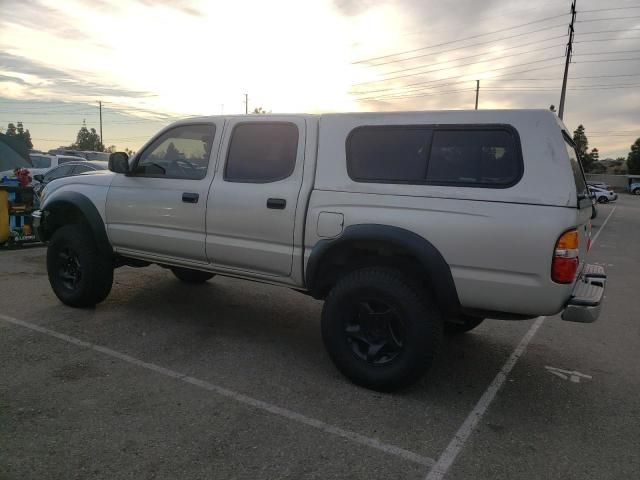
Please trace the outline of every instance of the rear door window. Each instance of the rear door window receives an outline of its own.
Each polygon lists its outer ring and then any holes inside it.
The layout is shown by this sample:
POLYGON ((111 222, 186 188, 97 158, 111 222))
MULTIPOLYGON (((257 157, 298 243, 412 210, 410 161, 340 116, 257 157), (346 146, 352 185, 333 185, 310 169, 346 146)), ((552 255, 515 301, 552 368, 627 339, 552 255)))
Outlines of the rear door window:
POLYGON ((233 130, 227 157, 227 161, 224 176, 225 181, 230 182, 255 183, 268 183, 282 180, 290 176, 295 168, 299 134, 297 126, 293 123, 281 122, 239 123, 233 130))

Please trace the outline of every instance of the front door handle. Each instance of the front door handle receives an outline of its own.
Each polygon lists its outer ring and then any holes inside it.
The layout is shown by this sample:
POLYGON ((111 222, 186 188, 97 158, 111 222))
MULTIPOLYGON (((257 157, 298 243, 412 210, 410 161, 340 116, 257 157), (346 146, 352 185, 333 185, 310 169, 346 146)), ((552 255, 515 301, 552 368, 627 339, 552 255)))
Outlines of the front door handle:
POLYGON ((267 201, 267 208, 272 209, 285 209, 286 205, 286 201, 285 199, 277 198, 269 198, 267 201))
POLYGON ((197 203, 199 199, 199 193, 185 192, 182 195, 182 201, 186 203, 197 203))

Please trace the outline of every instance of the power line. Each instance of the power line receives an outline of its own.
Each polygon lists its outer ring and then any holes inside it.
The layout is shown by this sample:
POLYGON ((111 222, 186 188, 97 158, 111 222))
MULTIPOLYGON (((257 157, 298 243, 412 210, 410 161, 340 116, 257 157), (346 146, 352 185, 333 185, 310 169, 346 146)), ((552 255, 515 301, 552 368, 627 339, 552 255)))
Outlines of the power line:
MULTIPOLYGON (((640 72, 633 74, 626 74, 606 75, 584 76, 571 76, 567 77, 571 80, 576 79, 604 78, 636 77, 640 77, 640 72)), ((558 78, 548 77, 546 78, 518 78, 514 79, 502 78, 496 79, 490 78, 484 80, 491 81, 503 81, 507 82, 512 81, 552 81, 550 80, 556 81, 558 78)))
MULTIPOLYGON (((439 86, 466 83, 473 81, 470 79, 457 81, 446 84, 440 84, 432 85, 432 87, 427 87, 424 85, 433 84, 437 82, 461 78, 459 74, 455 76, 446 77, 405 86, 395 87, 390 87, 362 92, 352 92, 353 94, 364 95, 368 95, 381 92, 389 92, 395 90, 413 91, 428 88, 434 88, 439 86)), ((483 80, 491 80, 495 78, 509 75, 513 75, 546 69, 562 65, 563 64, 556 63, 556 64, 539 67, 536 67, 515 72, 508 72, 496 75, 490 78, 486 78, 483 80)), ((491 73, 492 69, 487 71, 477 73, 476 75, 481 75, 487 73, 491 73)), ((399 94, 403 92, 395 92, 399 94)))
POLYGON ((581 32, 580 35, 588 35, 604 33, 623 33, 629 31, 635 31, 640 30, 640 26, 639 28, 629 28, 622 30, 618 29, 610 30, 604 30, 588 32, 581 32))
POLYGON ((611 54, 621 54, 632 53, 636 53, 640 52, 640 50, 626 50, 622 51, 618 51, 600 52, 587 53, 579 54, 575 54, 575 56, 587 56, 611 54))
MULTIPOLYGON (((538 63, 550 61, 559 59, 564 57, 558 56, 560 57, 555 57, 533 61, 516 64, 487 70, 483 72, 480 72, 473 74, 477 76, 484 73, 488 73, 500 70, 511 68, 515 68, 521 66, 530 65, 538 63)), ((395 87, 395 89, 401 88, 405 88, 414 86, 427 84, 450 79, 459 78, 460 75, 450 77, 419 82, 414 83, 402 86, 403 87, 395 87)), ((376 90, 368 90, 370 91, 358 92, 352 92, 358 94, 366 94, 376 92, 376 90)), ((544 68, 551 67, 551 65, 544 68)))
POLYGON ((596 9, 582 10, 578 10, 578 13, 584 13, 599 12, 606 11, 623 10, 640 8, 640 5, 636 6, 617 7, 607 8, 596 9))
MULTIPOLYGON (((477 42, 472 45, 466 45, 445 50, 441 50, 436 52, 431 52, 423 54, 389 61, 366 65, 368 67, 375 67, 412 60, 429 56, 477 47, 498 42, 545 31, 564 26, 564 24, 557 24, 549 27, 499 38, 481 42, 477 42)), ((565 37, 565 34, 521 45, 522 46, 553 40, 565 37)))
POLYGON ((585 63, 593 63, 606 62, 627 61, 631 61, 640 60, 640 57, 635 57, 633 58, 612 59, 608 59, 586 60, 582 60, 575 62, 571 62, 574 63, 578 63, 576 64, 585 63))
MULTIPOLYGON (((547 50, 553 48, 557 48, 563 45, 555 45, 546 47, 505 55, 500 55, 497 57, 489 58, 484 60, 473 62, 465 63, 453 66, 444 67, 430 70, 391 77, 382 79, 362 82, 352 85, 355 86, 366 85, 368 84, 384 82, 397 79, 421 75, 446 70, 485 63, 490 61, 522 55, 538 51, 547 50)), ((425 68, 434 65, 445 63, 449 63, 459 60, 454 58, 453 60, 446 62, 441 62, 429 65, 422 66, 421 68, 425 68)))
MULTIPOLYGON (((484 52, 464 57, 460 57, 452 59, 419 66, 386 72, 383 74, 386 75, 414 70, 433 66, 440 65, 470 58, 474 58, 486 55, 497 55, 499 53, 494 51, 486 51, 484 52)), ((556 48, 563 45, 551 45, 553 46, 542 47, 522 52, 520 52, 508 55, 503 55, 500 53, 500 58, 522 55, 539 51, 547 50, 552 48, 556 48)), ((514 46, 502 49, 504 51, 511 50, 535 43, 541 43, 539 42, 530 42, 526 44, 514 46)), ((356 85, 367 83, 374 83, 374 81, 369 82, 365 82, 357 84, 356 85)), ((428 73, 427 71, 422 73, 428 73)))
POLYGON ((591 43, 595 42, 612 41, 624 41, 631 40, 640 39, 640 37, 636 36, 637 37, 614 38, 596 39, 577 41, 573 42, 576 43, 591 43))
POLYGON ((389 58, 390 57, 402 55, 446 45, 482 37, 485 36, 503 32, 546 21, 552 19, 558 18, 566 14, 561 14, 540 19, 533 21, 487 33, 479 34, 459 39, 414 49, 381 56, 368 58, 359 60, 351 63, 354 64, 365 63, 374 60, 389 58))
POLYGON ((587 23, 603 21, 619 20, 623 20, 634 19, 640 18, 640 16, 629 16, 625 17, 615 17, 607 18, 591 19, 579 20, 575 22, 577 23, 587 23))

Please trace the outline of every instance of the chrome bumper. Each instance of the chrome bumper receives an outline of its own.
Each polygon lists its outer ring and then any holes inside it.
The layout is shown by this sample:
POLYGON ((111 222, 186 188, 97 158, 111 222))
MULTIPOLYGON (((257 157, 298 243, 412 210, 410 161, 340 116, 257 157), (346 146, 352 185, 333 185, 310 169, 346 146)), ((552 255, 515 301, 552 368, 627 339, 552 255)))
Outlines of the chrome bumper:
POLYGON ((586 323, 591 323, 597 320, 599 316, 604 294, 607 277, 603 267, 596 265, 586 265, 574 287, 570 298, 562 314, 562 319, 566 321, 586 323))

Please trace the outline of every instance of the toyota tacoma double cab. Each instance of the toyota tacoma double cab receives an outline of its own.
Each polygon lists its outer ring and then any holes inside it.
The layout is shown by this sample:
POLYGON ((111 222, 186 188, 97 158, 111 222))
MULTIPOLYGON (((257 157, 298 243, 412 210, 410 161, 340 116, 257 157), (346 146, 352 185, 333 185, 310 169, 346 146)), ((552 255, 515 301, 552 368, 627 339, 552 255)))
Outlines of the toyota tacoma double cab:
POLYGON ((48 244, 47 263, 50 285, 61 302, 72 307, 92 307, 107 298, 112 286, 114 270, 123 264, 137 267, 156 264, 170 269, 181 282, 202 283, 219 274, 282 286, 324 300, 320 331, 329 354, 339 371, 358 385, 388 391, 413 383, 427 370, 437 352, 443 332, 463 333, 487 319, 519 320, 560 313, 566 321, 591 322, 598 318, 606 280, 603 268, 584 262, 590 247, 592 203, 574 145, 565 126, 552 112, 539 110, 489 110, 305 115, 218 116, 184 119, 164 128, 131 158, 123 153, 111 154, 108 171, 65 178, 49 183, 42 194, 41 209, 33 215, 39 237, 48 244))

